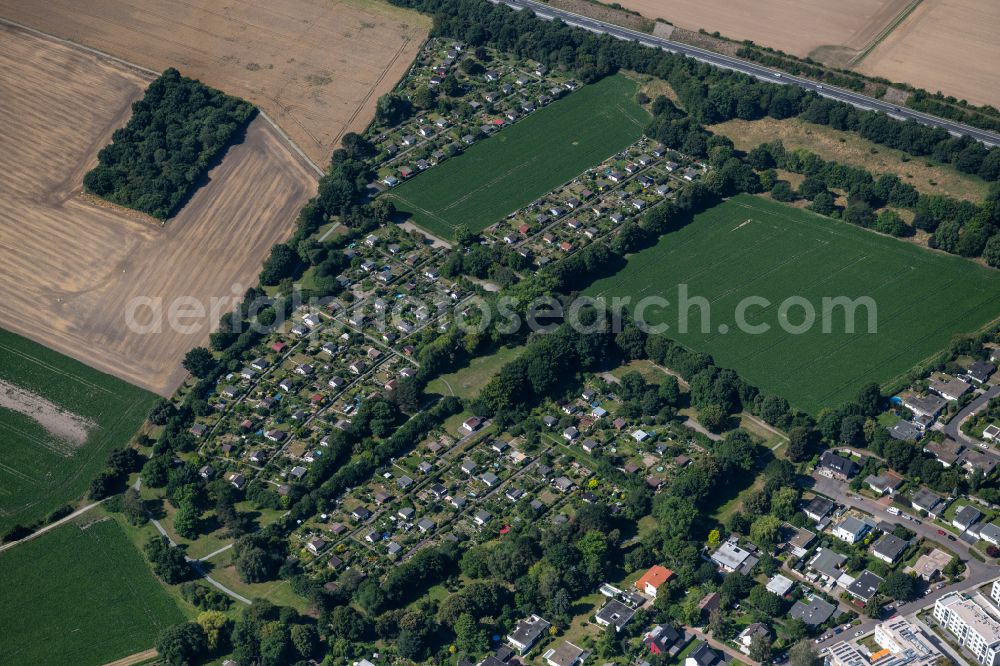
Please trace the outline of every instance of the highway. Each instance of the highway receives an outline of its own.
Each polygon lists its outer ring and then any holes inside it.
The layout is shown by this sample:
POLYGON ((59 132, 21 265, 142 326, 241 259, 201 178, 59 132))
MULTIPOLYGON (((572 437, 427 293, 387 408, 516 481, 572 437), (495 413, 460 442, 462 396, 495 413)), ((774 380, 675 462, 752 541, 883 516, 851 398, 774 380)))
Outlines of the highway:
POLYGON ((987 131, 925 113, 899 106, 845 89, 815 82, 811 80, 781 72, 749 61, 625 28, 550 6, 535 0, 489 0, 495 4, 504 4, 517 10, 530 9, 540 18, 549 20, 558 19, 567 24, 601 34, 607 34, 620 39, 634 41, 653 48, 660 48, 723 68, 741 72, 768 82, 782 84, 793 84, 828 98, 845 102, 858 108, 879 111, 901 120, 913 120, 924 125, 944 129, 956 136, 968 136, 990 146, 1000 146, 1000 134, 987 131))

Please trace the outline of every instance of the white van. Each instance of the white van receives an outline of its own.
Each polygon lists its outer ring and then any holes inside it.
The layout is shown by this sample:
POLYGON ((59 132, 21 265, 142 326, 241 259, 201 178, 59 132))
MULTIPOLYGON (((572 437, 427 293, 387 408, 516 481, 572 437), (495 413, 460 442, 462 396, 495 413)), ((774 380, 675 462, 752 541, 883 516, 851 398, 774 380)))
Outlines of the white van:
POLYGON ((894 506, 891 506, 887 508, 887 512, 892 515, 896 515, 896 516, 900 515, 900 509, 894 506))

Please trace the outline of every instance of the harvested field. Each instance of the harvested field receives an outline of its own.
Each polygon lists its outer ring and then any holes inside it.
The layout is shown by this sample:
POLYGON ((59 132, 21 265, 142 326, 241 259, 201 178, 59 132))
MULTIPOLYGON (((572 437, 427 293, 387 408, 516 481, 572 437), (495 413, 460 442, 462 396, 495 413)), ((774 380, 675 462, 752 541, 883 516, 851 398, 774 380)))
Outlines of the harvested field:
POLYGON ((864 73, 904 82, 935 92, 939 91, 977 105, 986 104, 1000 107, 1000 6, 996 0, 923 0, 920 6, 862 61, 857 69, 864 73))
POLYGON ((864 49, 912 0, 843 0, 837 3, 826 0, 801 0, 795 3, 784 0, 765 0, 761 2, 741 0, 620 0, 618 4, 652 18, 661 18, 687 30, 716 32, 735 40, 751 40, 760 45, 775 48, 800 57, 808 56, 818 49, 828 50, 836 49, 853 53, 864 49))
POLYGON ((0 0, 0 16, 161 72, 170 66, 211 86, 253 102, 274 119, 312 161, 324 168, 344 131, 362 130, 373 116, 377 97, 390 90, 408 69, 430 27, 430 19, 415 12, 399 9, 377 0, 206 0, 192 3, 181 0, 163 0, 153 4, 129 0, 110 0, 85 5, 69 0, 34 3, 19 0, 0 0))
POLYGON ((924 194, 946 195, 975 202, 982 201, 988 188, 987 184, 977 177, 961 173, 949 166, 928 164, 925 159, 913 158, 903 162, 903 152, 875 144, 853 133, 810 123, 796 118, 781 120, 766 118, 756 121, 733 120, 707 127, 711 132, 728 136, 740 150, 749 150, 763 143, 781 139, 787 148, 804 148, 826 159, 865 168, 876 174, 893 173, 924 194))
MULTIPOLYGON (((83 50, 8 27, 0 27, 0 68, 9 74, 0 79, 0 112, 6 120, 0 134, 0 167, 7 176, 0 182, 0 316, 5 327, 134 384, 168 396, 185 376, 178 362, 188 349, 204 342, 218 314, 192 318, 189 333, 167 325, 132 331, 126 325, 127 306, 141 298, 164 309, 186 296, 208 310, 214 298, 230 297, 252 284, 271 245, 290 234, 298 210, 315 190, 315 176, 292 152, 276 130, 260 117, 252 122, 242 143, 233 147, 184 209, 165 226, 80 196, 83 174, 96 163, 96 153, 128 119, 131 103, 140 97, 150 77, 83 50)), ((152 324, 148 310, 138 310, 139 323, 152 324)))

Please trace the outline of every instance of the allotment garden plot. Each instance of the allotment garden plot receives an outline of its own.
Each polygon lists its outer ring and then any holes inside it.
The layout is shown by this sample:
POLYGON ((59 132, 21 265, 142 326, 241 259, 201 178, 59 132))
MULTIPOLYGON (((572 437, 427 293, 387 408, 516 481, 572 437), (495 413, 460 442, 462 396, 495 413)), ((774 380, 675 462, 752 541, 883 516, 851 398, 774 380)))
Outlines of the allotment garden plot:
POLYGON ((645 111, 635 103, 636 83, 622 76, 615 76, 582 88, 521 120, 486 140, 473 145, 464 153, 394 188, 390 195, 399 210, 412 216, 413 221, 435 234, 453 238, 457 227, 463 225, 474 232, 478 232, 637 140, 649 119, 645 111))
POLYGON ((1000 314, 1000 273, 956 257, 943 255, 808 212, 743 194, 696 217, 692 223, 664 237, 658 245, 631 257, 622 271, 591 286, 589 295, 643 297, 657 294, 670 300, 669 307, 652 307, 644 317, 650 323, 668 323, 667 335, 694 349, 711 354, 720 365, 732 368, 764 390, 785 396, 795 407, 812 412, 850 399, 864 382, 890 383, 920 362, 946 347, 954 335, 976 331, 1000 314), (822 298, 872 298, 877 308, 877 332, 869 334, 866 308, 857 308, 854 334, 845 332, 844 308, 836 308, 828 319, 832 332, 823 333, 822 298), (678 285, 684 284, 691 297, 701 296, 710 303, 710 330, 701 332, 700 309, 691 307, 688 333, 678 331, 678 285), (816 322, 806 333, 794 334, 784 330, 803 321, 803 307, 792 306, 781 321, 779 307, 789 297, 803 297, 815 308, 816 322), (765 297, 771 305, 749 307, 745 322, 771 326, 767 333, 753 334, 737 330, 735 312, 742 299, 752 296, 765 297))

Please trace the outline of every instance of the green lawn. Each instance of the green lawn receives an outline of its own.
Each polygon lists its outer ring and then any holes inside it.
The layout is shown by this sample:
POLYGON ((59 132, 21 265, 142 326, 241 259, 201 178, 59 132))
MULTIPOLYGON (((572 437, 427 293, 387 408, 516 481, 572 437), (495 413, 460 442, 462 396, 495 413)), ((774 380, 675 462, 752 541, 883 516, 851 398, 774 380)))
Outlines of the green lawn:
POLYGON ((184 621, 184 616, 151 573, 143 558, 113 519, 105 519, 81 529, 79 521, 65 525, 0 554, 0 587, 3 591, 3 602, 0 606, 0 663, 12 665, 77 664, 82 666, 101 664, 153 647, 158 634, 163 628, 184 621))
POLYGON ((868 380, 890 385, 917 364, 946 347, 955 334, 975 332, 1000 314, 1000 273, 958 257, 938 253, 802 210, 743 194, 697 216, 691 223, 663 237, 658 245, 634 255, 618 274, 595 282, 586 292, 591 295, 643 297, 657 295, 667 298, 669 305, 646 310, 647 322, 669 324, 667 335, 694 349, 711 354, 719 365, 732 368, 765 391, 783 395, 796 407, 815 414, 821 407, 845 402, 868 380), (823 296, 855 298, 870 297, 875 304, 877 331, 869 335, 867 309, 857 308, 856 333, 845 333, 844 308, 838 307, 827 318, 832 332, 823 333, 823 296), (704 297, 709 303, 710 323, 703 333, 701 307, 688 307, 689 331, 680 333, 679 285, 687 285, 689 298, 704 297), (788 325, 802 323, 804 307, 792 306, 784 320, 779 317, 779 305, 791 296, 803 297, 815 309, 816 322, 806 333, 788 333, 788 325), (734 325, 738 302, 749 296, 766 297, 770 306, 754 305, 745 311, 747 324, 771 326, 765 333, 742 332, 734 325))
POLYGON ((103 467, 109 451, 128 442, 140 427, 157 396, 96 370, 17 335, 0 329, 0 379, 44 398, 60 408, 96 423, 83 446, 73 447, 51 435, 32 418, 11 410, 0 408, 0 439, 4 444, 4 458, 0 468, 0 533, 16 524, 29 525, 43 518, 57 507, 75 500, 85 492, 90 481, 103 467))
POLYGON ((482 388, 503 366, 519 357, 526 348, 520 345, 519 347, 503 347, 490 355, 473 358, 467 366, 448 374, 442 375, 429 382, 427 386, 427 392, 448 396, 455 395, 464 399, 471 399, 477 397, 482 388))
POLYGON ((473 145, 462 155, 444 162, 393 189, 389 195, 399 211, 411 215, 415 223, 435 234, 452 238, 456 226, 464 225, 474 232, 478 232, 605 159, 639 138, 650 116, 634 101, 637 86, 635 82, 622 76, 613 76, 584 87, 519 121, 490 138, 473 145))

